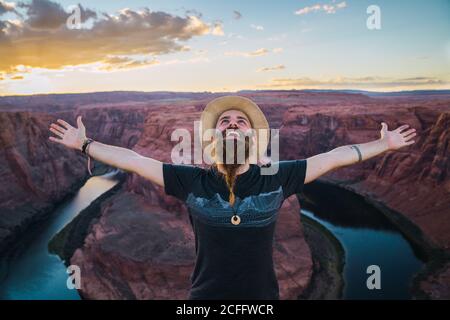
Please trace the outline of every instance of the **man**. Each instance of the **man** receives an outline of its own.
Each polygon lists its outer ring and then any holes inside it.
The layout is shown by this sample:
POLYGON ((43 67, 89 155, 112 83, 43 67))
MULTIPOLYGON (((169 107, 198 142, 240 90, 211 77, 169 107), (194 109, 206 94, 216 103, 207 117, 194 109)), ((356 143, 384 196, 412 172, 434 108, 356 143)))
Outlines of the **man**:
POLYGON ((274 230, 278 211, 284 200, 293 194, 302 192, 303 186, 332 170, 371 158, 389 150, 395 150, 414 143, 415 129, 406 130, 409 125, 403 125, 391 132, 383 122, 380 139, 368 143, 344 146, 304 159, 277 162, 278 168, 274 174, 261 175, 261 167, 250 161, 250 142, 260 142, 256 155, 259 162, 266 150, 268 139, 265 132, 269 127, 264 114, 252 100, 238 96, 225 96, 210 101, 201 115, 200 136, 205 150, 209 146, 214 163, 210 169, 187 165, 175 165, 142 156, 131 150, 103 144, 86 138, 85 128, 80 117, 77 118, 78 129, 60 119, 49 128, 58 138, 50 136, 50 140, 84 152, 94 159, 124 170, 135 173, 163 187, 166 193, 184 201, 188 208, 190 221, 195 235, 195 244, 197 257, 194 271, 191 276, 192 286, 189 299, 279 299, 279 289, 273 266, 272 251, 274 230), (213 128, 219 135, 206 140, 203 133, 213 128), (244 161, 237 162, 238 148, 244 148, 244 161), (253 129, 257 134, 249 138, 244 135, 253 129))

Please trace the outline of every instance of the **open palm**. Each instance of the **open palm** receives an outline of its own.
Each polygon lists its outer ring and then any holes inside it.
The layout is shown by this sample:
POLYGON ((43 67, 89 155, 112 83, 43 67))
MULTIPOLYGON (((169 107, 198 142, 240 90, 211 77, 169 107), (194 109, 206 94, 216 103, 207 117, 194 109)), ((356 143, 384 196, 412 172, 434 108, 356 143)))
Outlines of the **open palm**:
POLYGON ((396 150, 405 146, 415 143, 412 139, 416 135, 416 131, 414 128, 406 130, 410 125, 403 125, 394 130, 389 131, 386 123, 382 121, 382 128, 380 131, 381 139, 386 142, 389 150, 396 150))
POLYGON ((65 121, 61 119, 57 119, 57 123, 51 123, 49 130, 60 138, 50 136, 48 140, 59 143, 69 148, 76 149, 80 150, 84 141, 86 138, 86 130, 84 125, 82 122, 81 116, 77 116, 77 122, 78 128, 75 128, 65 121))

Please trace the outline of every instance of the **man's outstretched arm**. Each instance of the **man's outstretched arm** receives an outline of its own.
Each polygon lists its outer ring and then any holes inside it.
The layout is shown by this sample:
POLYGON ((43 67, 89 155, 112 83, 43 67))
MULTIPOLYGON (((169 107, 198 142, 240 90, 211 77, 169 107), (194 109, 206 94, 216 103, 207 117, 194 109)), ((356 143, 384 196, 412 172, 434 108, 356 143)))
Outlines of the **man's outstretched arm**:
POLYGON ((318 178, 328 172, 335 169, 370 159, 389 150, 396 150, 405 146, 413 144, 415 141, 411 139, 416 135, 415 129, 406 130, 410 125, 403 125, 392 131, 388 131, 387 124, 383 122, 380 132, 380 138, 376 140, 367 143, 346 145, 338 147, 328 152, 320 154, 307 158, 307 167, 305 179, 305 184, 310 182, 318 178))
MULTIPOLYGON (((109 165, 126 171, 133 172, 143 177, 160 186, 164 186, 163 172, 162 167, 162 162, 139 154, 132 150, 120 147, 109 145, 95 141, 89 144, 88 151, 89 156, 99 161, 109 165)), ((49 130, 58 137, 48 137, 52 141, 61 144, 72 149, 81 150, 83 143, 86 139, 86 130, 80 115, 77 119, 77 129, 62 119, 58 119, 56 123, 51 123, 49 130)))

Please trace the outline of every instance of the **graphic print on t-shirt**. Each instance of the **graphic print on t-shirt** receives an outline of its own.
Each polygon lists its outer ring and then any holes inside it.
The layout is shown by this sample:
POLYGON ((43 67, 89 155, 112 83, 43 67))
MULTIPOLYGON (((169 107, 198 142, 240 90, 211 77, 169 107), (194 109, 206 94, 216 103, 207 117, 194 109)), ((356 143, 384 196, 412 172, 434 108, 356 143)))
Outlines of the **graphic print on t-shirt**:
POLYGON ((262 193, 258 195, 251 195, 244 198, 236 197, 233 208, 228 201, 223 200, 219 194, 215 193, 213 197, 209 199, 201 197, 196 197, 193 193, 189 193, 186 203, 190 213, 196 218, 209 225, 229 227, 249 227, 265 226, 272 222, 276 219, 278 211, 284 199, 281 185, 278 189, 271 192, 262 193), (229 221, 235 212, 241 219, 241 223, 236 226, 229 221))

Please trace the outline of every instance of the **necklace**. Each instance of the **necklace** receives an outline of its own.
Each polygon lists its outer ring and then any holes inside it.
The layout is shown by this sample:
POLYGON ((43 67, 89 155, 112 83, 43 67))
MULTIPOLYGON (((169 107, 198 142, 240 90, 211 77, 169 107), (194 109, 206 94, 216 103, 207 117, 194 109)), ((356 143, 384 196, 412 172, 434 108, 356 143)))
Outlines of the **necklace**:
POLYGON ((241 219, 237 214, 234 208, 234 204, 232 207, 234 213, 231 219, 231 223, 234 225, 239 225, 241 221, 241 219))

